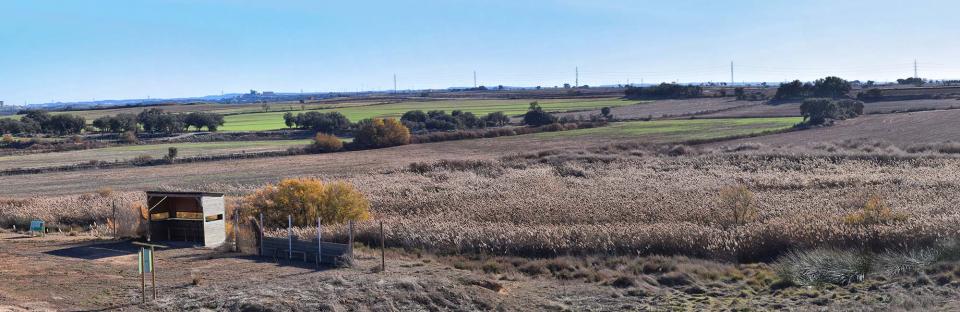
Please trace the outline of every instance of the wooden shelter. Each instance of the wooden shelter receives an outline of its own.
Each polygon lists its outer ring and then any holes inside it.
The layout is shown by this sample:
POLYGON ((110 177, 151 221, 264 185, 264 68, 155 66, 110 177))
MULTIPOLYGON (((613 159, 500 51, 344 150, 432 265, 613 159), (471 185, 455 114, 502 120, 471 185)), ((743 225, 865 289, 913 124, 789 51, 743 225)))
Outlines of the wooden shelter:
POLYGON ((224 193, 147 191, 148 221, 148 240, 184 241, 197 243, 206 247, 215 247, 224 243, 226 239, 225 222, 225 206, 224 193))

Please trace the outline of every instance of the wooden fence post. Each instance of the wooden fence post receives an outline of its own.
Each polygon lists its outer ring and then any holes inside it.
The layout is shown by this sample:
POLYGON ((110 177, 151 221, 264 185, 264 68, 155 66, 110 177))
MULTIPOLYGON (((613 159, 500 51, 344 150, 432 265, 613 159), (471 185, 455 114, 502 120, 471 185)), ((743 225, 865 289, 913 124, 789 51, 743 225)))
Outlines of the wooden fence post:
POLYGON ((292 257, 292 215, 288 215, 288 260, 293 258, 292 257))
POLYGON ((240 244, 239 239, 239 217, 240 215, 239 210, 239 206, 238 208, 234 210, 234 227, 233 231, 234 237, 234 252, 238 252, 240 251, 239 244, 240 244))
POLYGON ((116 217, 117 213, 117 209, 116 200, 111 201, 112 207, 112 215, 113 239, 117 239, 118 234, 117 225, 118 221, 116 217))
POLYGON ((263 216, 262 212, 260 212, 259 217, 260 222, 259 227, 260 236, 259 234, 260 241, 259 252, 260 256, 264 256, 264 229, 263 216))

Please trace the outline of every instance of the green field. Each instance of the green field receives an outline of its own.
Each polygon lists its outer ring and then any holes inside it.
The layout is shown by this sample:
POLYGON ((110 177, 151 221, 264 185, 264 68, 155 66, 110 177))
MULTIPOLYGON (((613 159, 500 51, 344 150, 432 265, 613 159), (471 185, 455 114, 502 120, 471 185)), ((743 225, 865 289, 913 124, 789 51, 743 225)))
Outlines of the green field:
POLYGON ((542 138, 559 137, 590 137, 609 138, 642 137, 650 138, 652 142, 675 142, 695 140, 703 140, 748 135, 787 129, 802 121, 802 117, 777 117, 775 118, 741 118, 719 119, 694 119, 674 120, 640 121, 614 123, 606 127, 557 132, 540 133, 536 135, 542 138))
POLYGON ((0 157, 0 169, 48 167, 84 163, 95 160, 108 162, 128 160, 144 155, 157 159, 164 157, 167 153, 169 147, 176 147, 178 151, 178 157, 186 157, 202 155, 219 155, 235 153, 273 151, 286 150, 287 148, 307 145, 312 140, 270 140, 266 141, 241 141, 219 142, 182 143, 122 146, 84 150, 0 157))
MULTIPOLYGON (((454 110, 461 110, 474 113, 480 116, 493 112, 501 111, 509 115, 519 115, 525 113, 533 100, 527 99, 517 100, 453 100, 380 104, 322 109, 321 112, 338 111, 354 122, 367 118, 378 117, 398 117, 409 110, 444 110, 449 113, 454 110)), ((241 114, 226 116, 224 125, 221 129, 225 131, 249 131, 268 130, 285 128, 282 116, 285 112, 268 112, 264 113, 241 114)), ((553 100, 538 100, 539 104, 547 111, 567 111, 596 109, 607 106, 613 107, 637 104, 642 102, 625 100, 614 98, 596 99, 574 100, 569 99, 553 100)))

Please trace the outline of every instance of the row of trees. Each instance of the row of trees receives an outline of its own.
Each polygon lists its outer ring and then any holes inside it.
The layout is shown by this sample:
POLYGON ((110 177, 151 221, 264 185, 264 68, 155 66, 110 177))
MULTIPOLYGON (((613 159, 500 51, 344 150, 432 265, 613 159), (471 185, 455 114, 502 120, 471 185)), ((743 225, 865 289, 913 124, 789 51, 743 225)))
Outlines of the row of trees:
POLYGON ((780 85, 774 97, 775 100, 794 100, 814 97, 827 98, 840 98, 846 96, 848 92, 852 89, 850 82, 838 77, 832 76, 819 79, 812 83, 804 83, 798 80, 795 80, 789 83, 785 83, 780 85))
POLYGON ((413 110, 403 114, 400 121, 407 127, 414 130, 426 130, 430 131, 445 130, 475 129, 496 126, 503 126, 509 123, 510 119, 507 115, 502 112, 496 112, 490 113, 483 117, 477 117, 474 113, 455 110, 449 114, 442 110, 433 110, 426 112, 419 110, 413 110))
POLYGON ((290 112, 285 113, 283 117, 286 126, 290 128, 309 129, 317 132, 334 134, 349 131, 351 128, 351 122, 343 115, 339 112, 334 112, 324 113, 312 111, 311 112, 301 113, 294 115, 290 112))
POLYGON ((41 133, 63 135, 81 133, 86 125, 86 120, 81 116, 69 114, 58 114, 54 115, 42 110, 23 110, 17 113, 24 115, 19 120, 11 119, 0 119, 0 133, 23 134, 30 134, 41 133))
MULTIPOLYGON (((193 112, 185 114, 179 114, 166 112, 158 108, 152 108, 141 112, 137 116, 137 121, 145 132, 151 132, 176 133, 188 130, 191 126, 199 130, 206 128, 210 131, 217 131, 219 127, 224 124, 224 119, 222 115, 209 112, 193 112)), ((109 119, 106 124, 109 124, 109 119)), ((106 130, 102 127, 101 130, 106 130)))
POLYGON ((699 86, 683 85, 672 83, 662 83, 658 85, 647 87, 639 87, 627 86, 625 90, 625 97, 633 99, 658 99, 681 98, 693 98, 703 96, 703 88, 699 86))

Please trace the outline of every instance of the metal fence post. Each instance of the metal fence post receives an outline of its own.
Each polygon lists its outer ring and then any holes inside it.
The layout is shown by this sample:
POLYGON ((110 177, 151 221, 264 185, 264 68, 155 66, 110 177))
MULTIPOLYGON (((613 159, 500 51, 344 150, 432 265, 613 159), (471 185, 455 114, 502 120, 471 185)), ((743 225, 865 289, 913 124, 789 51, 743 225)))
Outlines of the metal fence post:
POLYGON ((293 258, 292 257, 292 215, 288 215, 288 260, 293 258))
POLYGON ((354 221, 351 220, 349 223, 349 251, 351 263, 352 263, 353 259, 353 251, 354 231, 354 221))
POLYGON ((319 268, 323 258, 323 239, 322 241, 323 227, 320 217, 317 217, 317 267, 319 268))
POLYGON ((260 256, 264 256, 264 229, 263 216, 262 211, 259 215, 260 224, 259 225, 260 248, 259 249, 260 256))

